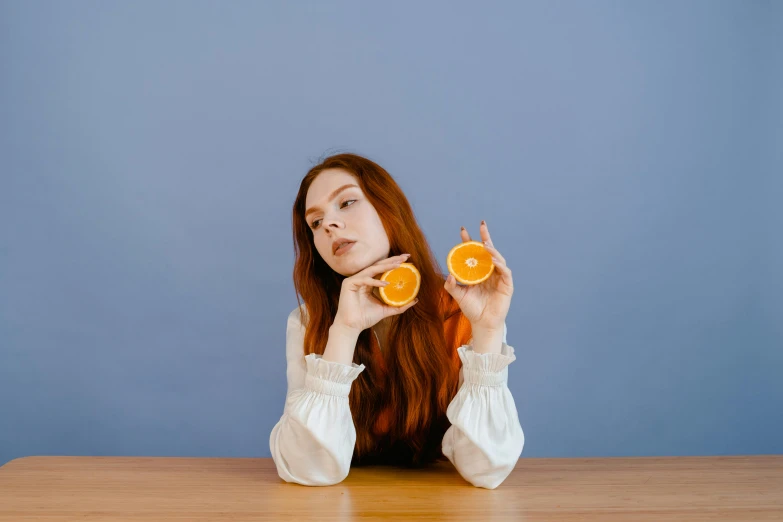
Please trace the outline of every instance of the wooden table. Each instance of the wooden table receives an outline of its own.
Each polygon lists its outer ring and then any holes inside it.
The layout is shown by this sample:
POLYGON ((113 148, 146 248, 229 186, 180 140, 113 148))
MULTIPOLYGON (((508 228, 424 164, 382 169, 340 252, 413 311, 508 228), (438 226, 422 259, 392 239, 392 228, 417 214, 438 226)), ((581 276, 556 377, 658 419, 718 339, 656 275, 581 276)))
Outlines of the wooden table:
POLYGON ((230 520, 351 520, 355 519, 402 520, 514 520, 579 521, 768 520, 783 521, 783 455, 773 456, 559 459, 521 458, 514 472, 495 490, 476 488, 464 481, 447 461, 427 470, 401 470, 386 467, 354 468, 344 482, 330 487, 308 487, 282 482, 271 459, 118 457, 29 457, 11 461, 0 468, 0 521, 46 520, 177 521, 230 520))

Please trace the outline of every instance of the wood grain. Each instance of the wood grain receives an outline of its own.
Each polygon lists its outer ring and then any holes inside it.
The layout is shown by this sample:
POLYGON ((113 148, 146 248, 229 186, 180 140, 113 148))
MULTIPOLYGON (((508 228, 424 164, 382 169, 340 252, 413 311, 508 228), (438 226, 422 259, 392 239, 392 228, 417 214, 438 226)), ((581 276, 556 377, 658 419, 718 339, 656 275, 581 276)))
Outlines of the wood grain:
POLYGON ((344 482, 331 487, 308 487, 282 482, 271 459, 151 457, 25 457, 0 466, 0 521, 110 520, 114 521, 297 520, 341 521, 354 520, 394 520, 635 521, 725 521, 766 520, 783 521, 783 455, 765 456, 561 459, 521 458, 514 472, 495 490, 476 488, 464 481, 448 462, 423 470, 404 470, 388 467, 354 468, 344 482))

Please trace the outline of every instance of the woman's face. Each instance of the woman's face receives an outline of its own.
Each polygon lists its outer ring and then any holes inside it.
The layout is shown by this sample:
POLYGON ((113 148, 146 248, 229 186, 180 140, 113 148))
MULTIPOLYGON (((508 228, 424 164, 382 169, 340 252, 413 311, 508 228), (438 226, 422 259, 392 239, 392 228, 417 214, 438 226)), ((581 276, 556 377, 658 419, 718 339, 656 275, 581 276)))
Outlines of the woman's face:
POLYGON ((378 261, 389 257, 390 247, 388 237, 378 214, 359 186, 356 178, 345 170, 339 169, 328 169, 321 172, 310 185, 305 200, 306 215, 305 219, 313 234, 315 246, 320 255, 333 270, 347 277, 353 275, 378 261), (333 251, 333 242, 338 239, 347 239, 354 242, 350 249, 342 253, 333 251))

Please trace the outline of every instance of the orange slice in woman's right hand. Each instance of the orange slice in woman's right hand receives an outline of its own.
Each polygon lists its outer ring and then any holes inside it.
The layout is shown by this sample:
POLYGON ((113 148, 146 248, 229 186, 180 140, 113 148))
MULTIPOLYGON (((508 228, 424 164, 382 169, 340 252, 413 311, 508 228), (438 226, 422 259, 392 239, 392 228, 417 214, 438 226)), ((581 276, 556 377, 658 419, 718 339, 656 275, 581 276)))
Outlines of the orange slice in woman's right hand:
POLYGON ((467 285, 473 285, 481 283, 490 277, 493 272, 495 267, 490 253, 484 246, 482 242, 476 241, 465 241, 453 247, 448 254, 446 262, 448 271, 453 275, 458 282, 467 285))
POLYGON ((404 306, 417 297, 421 282, 421 275, 417 268, 412 263, 403 263, 398 267, 383 273, 379 280, 391 282, 386 287, 377 287, 378 293, 381 299, 388 305, 398 307, 404 306))

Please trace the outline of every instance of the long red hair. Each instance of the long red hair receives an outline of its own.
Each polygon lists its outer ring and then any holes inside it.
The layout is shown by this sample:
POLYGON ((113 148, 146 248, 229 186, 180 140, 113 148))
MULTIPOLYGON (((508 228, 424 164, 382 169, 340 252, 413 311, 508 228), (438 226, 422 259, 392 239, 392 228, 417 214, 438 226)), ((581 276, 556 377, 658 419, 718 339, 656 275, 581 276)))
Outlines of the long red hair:
POLYGON ((353 175, 364 193, 377 212, 389 238, 390 256, 409 252, 422 277, 418 295, 419 303, 402 314, 391 317, 387 345, 383 352, 387 369, 385 373, 374 365, 371 349, 371 329, 366 329, 359 336, 352 360, 367 367, 352 384, 349 402, 357 434, 353 463, 361 463, 363 457, 378 454, 379 446, 387 446, 386 453, 396 453, 387 460, 398 465, 422 465, 440 458, 440 441, 447 426, 446 409, 457 391, 460 363, 453 346, 447 346, 443 322, 461 313, 454 299, 443 288, 445 278, 405 195, 389 173, 373 161, 354 154, 344 153, 328 157, 309 170, 302 181, 294 204, 292 218, 295 252, 293 278, 298 303, 300 295, 307 309, 306 332, 304 338, 304 354, 323 354, 331 326, 336 315, 343 276, 332 269, 316 250, 311 229, 305 219, 305 198, 311 183, 323 170, 339 168, 353 175), (380 411, 391 406, 390 432, 380 438, 373 433, 372 427, 380 411))

